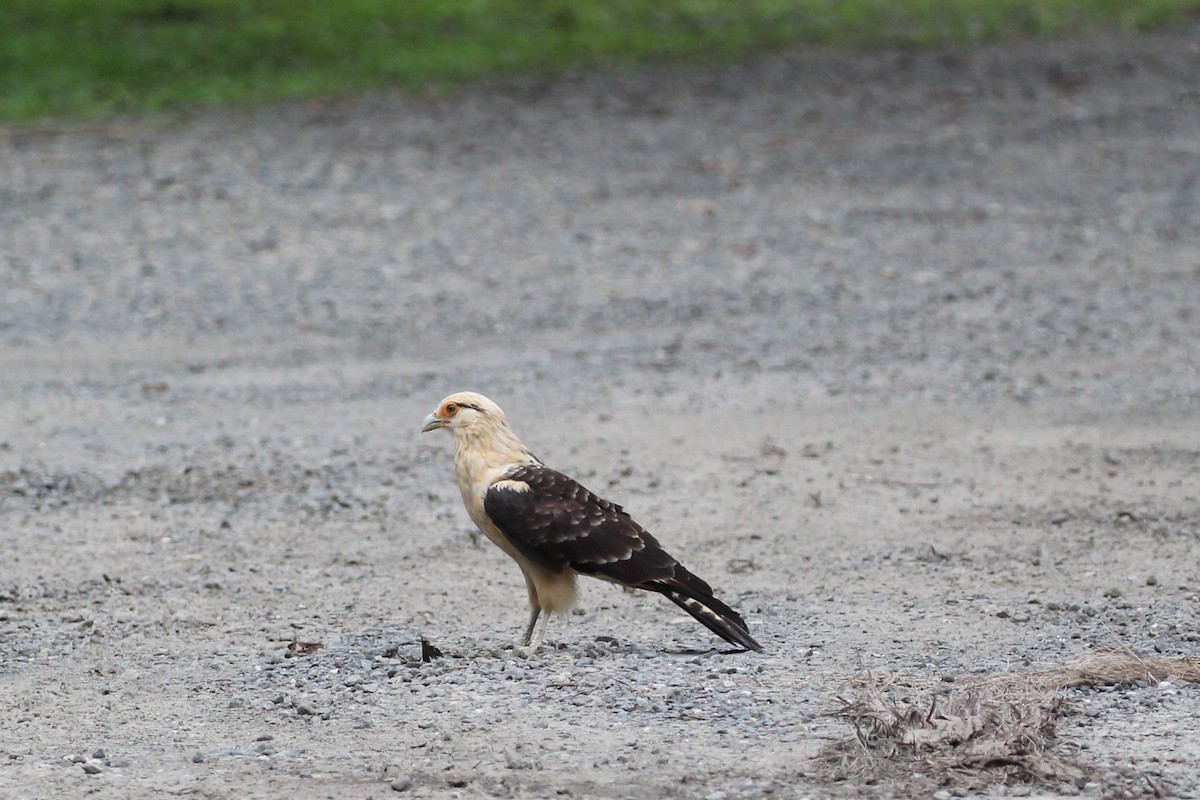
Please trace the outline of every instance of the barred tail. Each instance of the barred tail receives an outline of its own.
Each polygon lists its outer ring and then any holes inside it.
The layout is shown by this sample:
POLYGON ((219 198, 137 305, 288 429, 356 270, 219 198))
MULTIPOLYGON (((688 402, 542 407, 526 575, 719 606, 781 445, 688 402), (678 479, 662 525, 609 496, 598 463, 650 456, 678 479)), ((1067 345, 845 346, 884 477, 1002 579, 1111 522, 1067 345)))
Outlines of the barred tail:
POLYGON ((648 582, 640 587, 661 593, 686 611, 707 628, 725 640, 747 650, 762 651, 762 647, 750 634, 746 624, 738 613, 714 597, 708 584, 685 569, 677 564, 673 578, 648 582))

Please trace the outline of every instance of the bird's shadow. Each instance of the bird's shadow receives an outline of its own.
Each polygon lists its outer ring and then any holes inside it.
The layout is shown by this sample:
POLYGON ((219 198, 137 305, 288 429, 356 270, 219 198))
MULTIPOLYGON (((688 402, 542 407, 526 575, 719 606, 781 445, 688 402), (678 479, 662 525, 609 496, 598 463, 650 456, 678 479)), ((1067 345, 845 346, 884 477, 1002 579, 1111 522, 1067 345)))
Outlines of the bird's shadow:
MULTIPOLYGON (((576 643, 566 642, 544 642, 542 653, 556 653, 567 656, 585 656, 598 659, 626 655, 639 652, 639 648, 631 643, 619 643, 615 640, 611 640, 613 647, 609 649, 586 648, 580 652, 576 643)), ((697 648, 680 646, 653 651, 660 655, 670 657, 708 657, 740 655, 755 652, 744 648, 697 648)), ((510 657, 521 650, 520 646, 507 644, 500 647, 487 649, 483 654, 493 656, 510 657)), ((534 654, 525 654, 525 658, 532 658, 534 654)), ((447 653, 447 655, 460 656, 456 653, 447 653)))
POLYGON ((693 648, 681 647, 679 648, 665 649, 661 651, 664 655, 679 656, 699 656, 736 655, 754 652, 744 648, 732 648, 728 649, 712 648, 703 649, 693 648))

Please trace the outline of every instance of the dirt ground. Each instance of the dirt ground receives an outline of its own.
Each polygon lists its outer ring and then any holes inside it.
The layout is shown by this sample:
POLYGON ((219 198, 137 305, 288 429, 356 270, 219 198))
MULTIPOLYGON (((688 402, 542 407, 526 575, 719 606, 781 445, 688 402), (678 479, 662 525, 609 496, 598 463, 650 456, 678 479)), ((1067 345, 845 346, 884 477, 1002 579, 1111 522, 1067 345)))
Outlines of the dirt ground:
POLYGON ((1020 752, 951 770, 938 760, 962 745, 887 754, 843 712, 866 684, 921 709, 982 678, 1049 671, 1086 657, 1184 658, 1200 648, 1200 24, 1180 31, 925 52, 848 53, 802 48, 731 68, 666 68, 505 84, 421 99, 386 95, 160 121, 0 130, 0 797, 24 797, 755 797, 1031 795, 1200 797, 1200 686, 1161 675, 1043 692, 1056 707, 1039 746, 1072 769, 1027 771, 1020 752), (449 438, 417 431, 440 397, 463 388, 491 395, 535 453, 628 509, 745 616, 767 652, 735 655, 663 599, 588 581, 576 612, 551 624, 544 652, 526 660, 511 649, 527 617, 522 580, 509 559, 472 531, 453 482, 449 438), (866 770, 836 760, 858 748, 866 770), (421 638, 445 654, 423 662, 421 638))

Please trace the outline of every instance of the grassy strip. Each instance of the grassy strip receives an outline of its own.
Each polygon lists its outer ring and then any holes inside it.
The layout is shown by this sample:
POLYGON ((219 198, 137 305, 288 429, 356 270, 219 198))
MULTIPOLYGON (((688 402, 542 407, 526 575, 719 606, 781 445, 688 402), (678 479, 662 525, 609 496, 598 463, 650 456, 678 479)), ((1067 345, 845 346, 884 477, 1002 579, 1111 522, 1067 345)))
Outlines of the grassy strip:
POLYGON ((344 94, 374 87, 446 83, 511 73, 549 73, 577 65, 681 58, 721 60, 799 40, 854 46, 971 42, 1025 34, 1051 34, 1101 26, 1140 28, 1169 22, 1200 10, 1200 0, 5 0, 0 5, 0 120, 33 120, 49 116, 94 117, 120 112, 344 94))

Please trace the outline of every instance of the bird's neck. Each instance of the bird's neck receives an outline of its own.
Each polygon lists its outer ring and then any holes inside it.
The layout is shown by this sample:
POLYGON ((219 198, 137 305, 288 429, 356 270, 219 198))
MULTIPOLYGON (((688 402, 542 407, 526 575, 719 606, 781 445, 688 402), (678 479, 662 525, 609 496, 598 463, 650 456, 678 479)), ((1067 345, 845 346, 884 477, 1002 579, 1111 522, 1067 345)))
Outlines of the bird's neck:
POLYGON ((460 484, 464 489, 492 483, 502 472, 515 465, 540 463, 506 426, 490 426, 485 428, 461 431, 455 438, 455 454, 456 470, 460 484))

